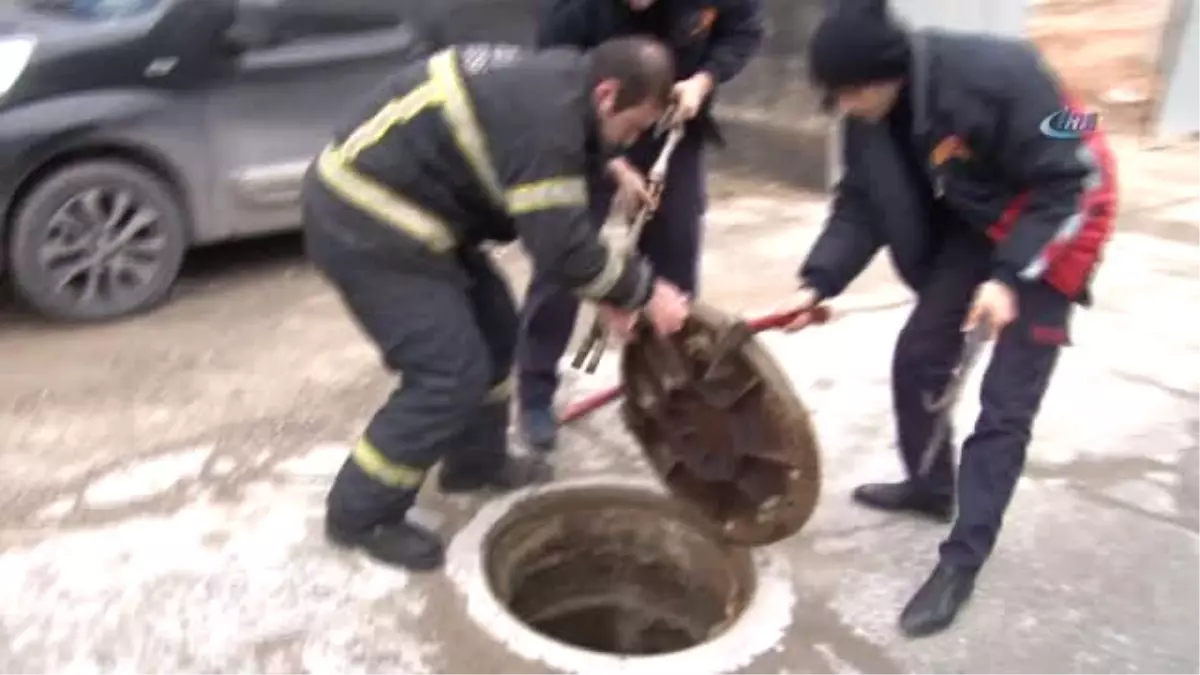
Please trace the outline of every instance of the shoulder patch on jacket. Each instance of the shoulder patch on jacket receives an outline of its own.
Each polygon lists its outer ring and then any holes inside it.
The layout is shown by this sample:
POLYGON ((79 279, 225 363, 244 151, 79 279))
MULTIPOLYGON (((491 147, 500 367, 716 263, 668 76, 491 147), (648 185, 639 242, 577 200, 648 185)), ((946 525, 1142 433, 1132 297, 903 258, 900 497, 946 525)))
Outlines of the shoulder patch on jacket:
POLYGON ((712 6, 707 6, 694 13, 690 20, 691 26, 688 32, 690 37, 696 37, 704 34, 710 31, 718 16, 718 12, 716 8, 712 6))
POLYGON ((973 155, 969 148, 958 135, 949 135, 938 142, 930 153, 929 160, 931 166, 938 167, 952 160, 970 160, 973 155))
POLYGON ((518 63, 529 53, 519 46, 508 44, 468 43, 457 48, 464 70, 472 75, 479 74, 494 69, 508 67, 518 63))

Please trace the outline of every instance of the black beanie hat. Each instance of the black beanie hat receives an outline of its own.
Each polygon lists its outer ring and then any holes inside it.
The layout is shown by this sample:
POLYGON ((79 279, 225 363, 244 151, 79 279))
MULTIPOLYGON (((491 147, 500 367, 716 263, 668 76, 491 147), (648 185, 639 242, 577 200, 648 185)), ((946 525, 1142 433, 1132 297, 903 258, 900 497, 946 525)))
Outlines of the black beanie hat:
POLYGON ((910 52, 907 32, 888 15, 885 2, 878 0, 843 0, 843 5, 824 18, 813 35, 809 50, 809 70, 817 85, 827 90, 856 86, 904 77, 908 72, 910 52))

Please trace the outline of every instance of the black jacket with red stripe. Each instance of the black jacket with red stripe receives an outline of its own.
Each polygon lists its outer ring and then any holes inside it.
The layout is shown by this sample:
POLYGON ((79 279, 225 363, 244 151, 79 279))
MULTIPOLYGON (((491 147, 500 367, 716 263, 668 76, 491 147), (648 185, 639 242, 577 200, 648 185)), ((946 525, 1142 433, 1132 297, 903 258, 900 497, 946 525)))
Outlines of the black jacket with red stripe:
POLYGON ((839 294, 866 266, 881 247, 887 247, 900 277, 915 290, 922 286, 938 243, 933 210, 950 212, 953 226, 970 226, 985 232, 995 243, 993 277, 1011 285, 1043 281, 1079 303, 1089 303, 1089 285, 1113 226, 1116 202, 1115 163, 1102 132, 1082 129, 1077 137, 1056 132, 1052 120, 1071 104, 1063 89, 1035 49, 1027 42, 994 37, 925 30, 913 32, 909 82, 913 123, 910 138, 923 176, 914 176, 886 121, 876 124, 847 119, 843 126, 843 175, 837 187, 829 220, 800 270, 802 280, 827 298, 839 294), (933 199, 918 193, 921 185, 932 185, 933 199))

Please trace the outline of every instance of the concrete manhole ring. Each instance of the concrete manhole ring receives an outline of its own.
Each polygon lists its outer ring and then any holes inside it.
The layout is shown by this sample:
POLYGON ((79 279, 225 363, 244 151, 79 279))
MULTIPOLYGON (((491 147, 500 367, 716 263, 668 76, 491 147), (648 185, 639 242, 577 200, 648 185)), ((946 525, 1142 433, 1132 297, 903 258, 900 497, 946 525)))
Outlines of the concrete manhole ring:
POLYGON ((744 549, 726 545, 712 524, 670 497, 655 483, 616 478, 588 478, 524 490, 486 504, 450 543, 447 572, 466 600, 468 615, 479 627, 519 657, 565 672, 659 673, 674 668, 689 673, 724 673, 744 668, 779 643, 791 621, 794 596, 790 568, 785 558, 773 549, 744 549))

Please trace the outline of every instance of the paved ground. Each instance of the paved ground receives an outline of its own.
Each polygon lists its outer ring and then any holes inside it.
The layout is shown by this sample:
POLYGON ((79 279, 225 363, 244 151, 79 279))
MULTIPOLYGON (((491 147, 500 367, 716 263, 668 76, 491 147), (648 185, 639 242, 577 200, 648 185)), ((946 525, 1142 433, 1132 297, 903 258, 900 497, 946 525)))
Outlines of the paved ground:
MULTIPOLYGON (((216 251, 195 262, 175 301, 152 316, 114 325, 73 330, 48 327, 11 312, 0 320, 0 671, 537 672, 547 667, 515 658, 466 617, 463 600, 445 577, 400 574, 326 548, 320 536, 321 496, 347 445, 390 383, 331 295, 298 257, 294 240, 216 251)), ((926 572, 943 528, 856 510, 845 495, 859 481, 896 475, 886 379, 890 340, 906 312, 885 260, 879 260, 846 300, 851 304, 891 303, 894 308, 854 313, 822 329, 788 339, 767 338, 816 416, 828 480, 818 513, 805 531, 770 552, 788 561, 796 603, 784 641, 749 666, 753 672, 1197 672, 1198 467, 1200 334, 1194 309, 1200 297, 1194 211, 1163 215, 1162 203, 1131 211, 1098 284, 1099 306, 1081 316, 1035 435, 1030 464, 1001 543, 972 608, 956 631, 911 644, 894 633, 894 615, 926 572)), ((817 199, 740 185, 713 207, 706 269, 709 301, 738 312, 768 307, 790 286, 793 267, 815 234, 824 206, 817 199)), ((612 413, 605 411, 568 433, 558 464, 564 475, 645 476, 612 413)), ((449 537, 465 524, 482 500, 427 494, 422 507, 449 537)), ((570 385, 576 392, 604 383, 601 375, 570 385)), ((500 254, 521 279, 514 252, 500 254)))

